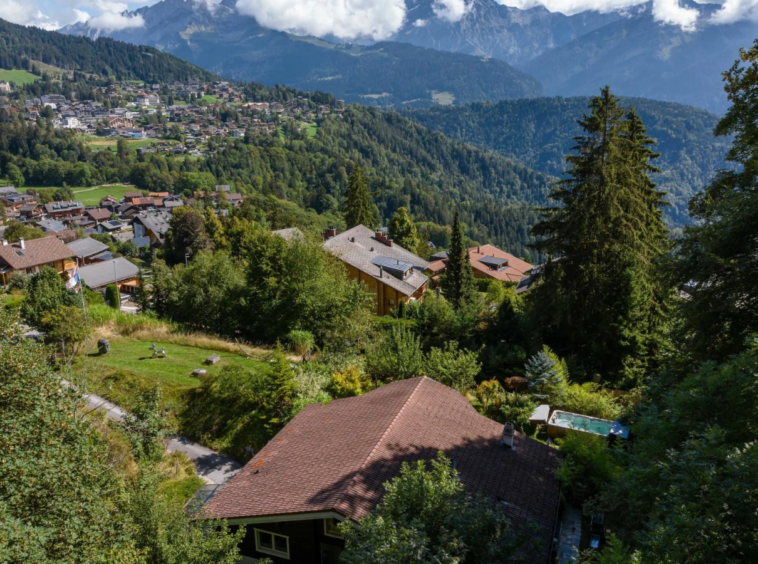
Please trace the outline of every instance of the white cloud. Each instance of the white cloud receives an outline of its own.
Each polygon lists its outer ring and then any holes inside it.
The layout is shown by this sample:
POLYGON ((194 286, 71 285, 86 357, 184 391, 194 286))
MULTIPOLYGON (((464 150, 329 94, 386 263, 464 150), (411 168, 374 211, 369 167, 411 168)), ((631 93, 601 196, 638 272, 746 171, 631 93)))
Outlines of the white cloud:
POLYGON ((710 22, 717 24, 728 24, 745 19, 749 19, 753 21, 758 21, 758 0, 726 0, 718 11, 711 17, 710 22))
POLYGON ((451 22, 458 22, 469 10, 471 5, 467 5, 465 0, 435 0, 432 6, 434 12, 439 18, 447 20, 451 22))
POLYGON ((653 15, 655 20, 667 24, 676 25, 687 31, 694 31, 699 15, 699 11, 695 8, 688 8, 680 5, 679 0, 653 0, 653 15))
POLYGON ((127 29, 143 27, 145 23, 142 15, 138 14, 134 16, 129 16, 121 13, 111 12, 106 12, 88 20, 88 24, 91 28, 100 30, 117 31, 127 29))
MULTIPOLYGON (((587 11, 594 11, 606 13, 648 3, 648 0, 496 0, 502 4, 523 9, 542 5, 550 11, 571 15, 587 11)), ((656 21, 666 24, 678 26, 685 30, 690 31, 694 30, 700 12, 695 8, 683 7, 678 0, 652 0, 652 12, 656 21)), ((758 0, 726 0, 728 2, 757 4, 758 0)))
POLYGON ((74 21, 71 23, 85 23, 92 17, 89 13, 83 10, 73 9, 74 15, 74 21))
POLYGON ((4 19, 10 22, 23 25, 30 25, 49 30, 59 29, 60 25, 49 17, 40 11, 34 2, 26 2, 19 0, 2 0, 0 3, 0 18, 4 19))
POLYGON ((364 37, 380 40, 389 38, 402 27, 405 18, 406 8, 404 0, 237 0, 237 8, 240 13, 252 16, 263 26, 296 34, 321 36, 332 35, 342 39, 349 39, 364 37))
POLYGON ((422 19, 418 19, 413 22, 413 26, 416 27, 424 27, 428 24, 428 20, 422 19))

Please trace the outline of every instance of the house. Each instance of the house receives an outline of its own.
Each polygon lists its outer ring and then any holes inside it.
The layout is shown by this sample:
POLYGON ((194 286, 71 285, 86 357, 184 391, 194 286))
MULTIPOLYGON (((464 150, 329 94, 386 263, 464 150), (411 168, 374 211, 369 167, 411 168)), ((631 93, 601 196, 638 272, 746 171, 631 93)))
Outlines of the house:
POLYGON ((98 224, 110 220, 112 213, 109 209, 105 208, 94 208, 92 209, 88 209, 84 212, 90 219, 98 224))
POLYGON ((427 286, 428 278, 423 273, 429 263, 411 252, 397 245, 381 231, 373 231, 362 224, 337 235, 335 230, 326 230, 324 247, 343 262, 347 267, 350 277, 364 283, 369 291, 374 295, 377 315, 387 315, 401 303, 422 299, 427 286))
POLYGON ((42 219, 37 221, 36 222, 37 226, 43 231, 47 233, 52 233, 65 231, 67 229, 65 225, 61 222, 53 219, 42 219))
POLYGON ((107 286, 115 283, 119 286, 119 290, 126 293, 132 293, 138 285, 139 268, 135 265, 123 257, 95 263, 79 268, 79 277, 87 288, 94 291, 104 291, 107 286))
POLYGON ((88 237, 86 238, 79 239, 67 244, 77 259, 78 266, 81 266, 93 263, 98 261, 97 257, 109 249, 108 245, 94 239, 88 237))
POLYGON ((344 545, 335 523, 348 519, 357 522, 381 502, 385 483, 398 475, 403 462, 432 459, 440 450, 453 462, 467 491, 489 501, 493 508, 504 512, 514 528, 533 526, 534 545, 528 555, 529 564, 548 564, 551 555, 560 502, 560 485, 555 473, 563 456, 556 450, 517 432, 513 436, 513 448, 501 442, 504 426, 479 414, 460 393, 424 376, 387 384, 362 396, 306 406, 255 457, 205 504, 208 516, 227 519, 230 526, 246 525, 246 534, 239 547, 245 563, 269 556, 277 564, 292 562, 300 564, 336 563, 344 545))
POLYGON ((50 219, 61 220, 80 216, 84 211, 84 207, 81 202, 69 201, 63 201, 61 202, 51 202, 45 205, 45 212, 50 219))
POLYGON ((122 230, 124 226, 122 222, 115 220, 109 220, 111 221, 106 221, 98 225, 97 230, 100 233, 107 233, 111 234, 122 230))
POLYGON ((124 201, 128 203, 129 202, 136 198, 141 198, 143 195, 141 191, 129 191, 125 192, 123 197, 124 201))
POLYGON ((57 237, 50 236, 26 241, 22 239, 15 243, 9 243, 4 240, 0 246, 0 284, 7 285, 13 273, 18 272, 29 274, 37 272, 46 265, 55 269, 60 275, 65 276, 77 266, 73 259, 74 253, 57 237))
POLYGON ((31 203, 22 205, 19 209, 19 214, 27 220, 34 220, 40 218, 44 212, 44 209, 42 205, 35 203, 31 203))
MULTIPOLYGON (((495 279, 504 282, 510 282, 518 284, 521 280, 527 277, 534 266, 492 245, 487 244, 470 248, 468 252, 474 278, 487 279, 495 279)), ((436 282, 439 276, 444 273, 448 259, 447 252, 443 251, 432 255, 427 272, 436 282)))
POLYGON ((147 236, 151 239, 151 244, 163 245, 166 234, 170 228, 169 224, 171 217, 171 213, 163 211, 152 210, 141 212, 135 216, 132 223, 134 230, 134 237, 140 237, 147 236))
POLYGON ((0 194, 0 201, 8 208, 14 210, 19 210, 21 206, 36 203, 36 198, 30 194, 24 193, 16 193, 15 191, 4 194, 0 194))
POLYGON ((119 200, 114 197, 110 195, 108 195, 101 199, 99 203, 99 208, 105 208, 112 212, 116 209, 116 207, 120 204, 119 200))

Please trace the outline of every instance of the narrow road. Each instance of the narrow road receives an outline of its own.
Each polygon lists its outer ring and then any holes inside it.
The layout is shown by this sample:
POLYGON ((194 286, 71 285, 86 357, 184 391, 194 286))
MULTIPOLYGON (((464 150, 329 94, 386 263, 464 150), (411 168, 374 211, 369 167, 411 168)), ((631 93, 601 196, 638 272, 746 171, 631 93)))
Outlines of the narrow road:
MULTIPOLYGON (((181 435, 170 439, 167 446, 169 452, 179 451, 183 453, 196 464, 198 475, 215 484, 222 485, 229 481, 243 466, 232 459, 193 442, 181 435)), ((105 411, 107 417, 118 422, 122 422, 127 412, 120 407, 95 394, 86 394, 82 397, 88 402, 89 409, 94 410, 101 409, 105 411)))

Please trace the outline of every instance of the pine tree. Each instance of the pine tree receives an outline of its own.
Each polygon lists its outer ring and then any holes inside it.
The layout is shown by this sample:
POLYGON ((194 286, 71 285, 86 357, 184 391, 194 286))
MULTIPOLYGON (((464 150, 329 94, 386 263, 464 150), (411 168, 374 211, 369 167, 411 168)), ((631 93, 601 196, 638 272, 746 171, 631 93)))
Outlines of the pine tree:
POLYGON ((648 174, 658 171, 650 162, 658 156, 652 150, 653 141, 646 135, 644 126, 634 110, 626 113, 607 87, 590 102, 590 112, 579 122, 585 134, 576 138, 575 154, 566 157, 569 167, 567 178, 559 182, 551 197, 559 206, 541 210, 543 218, 532 231, 540 239, 536 248, 552 258, 545 270, 545 282, 536 293, 535 299, 542 304, 541 324, 547 340, 566 353, 576 355, 585 370, 615 378, 622 377, 638 378, 658 352, 663 315, 663 292, 655 262, 666 249, 666 230, 662 217, 663 194, 656 190, 648 174))
POLYGON ((417 229, 405 207, 401 207, 396 210, 388 226, 390 236, 396 244, 414 253, 418 247, 419 239, 417 229))
POLYGON ((453 306, 457 310, 475 300, 475 286, 469 258, 469 253, 464 243, 462 227, 460 223, 458 210, 456 211, 452 230, 450 246, 448 253, 448 260, 442 282, 442 288, 446 298, 453 306))
POLYGON ((359 225, 364 225, 373 229, 376 220, 375 217, 371 195, 361 167, 357 165, 349 177, 348 182, 347 196, 345 214, 345 219, 348 229, 359 225))

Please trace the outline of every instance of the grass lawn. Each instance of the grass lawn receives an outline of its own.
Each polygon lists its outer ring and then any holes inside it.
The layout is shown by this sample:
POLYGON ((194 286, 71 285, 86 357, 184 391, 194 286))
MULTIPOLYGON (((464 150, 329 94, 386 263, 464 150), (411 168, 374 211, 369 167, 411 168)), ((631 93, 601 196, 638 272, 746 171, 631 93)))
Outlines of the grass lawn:
MULTIPOLYGON (((117 145, 117 139, 109 137, 83 136, 83 141, 94 150, 106 150, 116 151, 117 145)), ((134 151, 141 147, 149 146, 153 143, 154 139, 127 139, 126 141, 128 148, 134 151)))
POLYGON ((208 95, 204 95, 200 100, 204 101, 209 104, 216 104, 219 102, 220 98, 217 96, 208 95))
POLYGON ((308 123, 310 124, 304 124, 305 129, 308 136, 308 137, 312 138, 316 136, 318 129, 318 125, 308 123))
POLYGON ((120 200, 126 192, 138 190, 133 186, 127 186, 120 184, 101 186, 93 188, 79 188, 73 190, 75 199, 82 202, 86 206, 90 206, 97 205, 103 197, 110 195, 120 200))
POLYGON ((0 81, 14 83, 20 86, 30 84, 40 79, 41 78, 25 70, 8 70, 0 69, 0 81))
MULTIPOLYGON (((86 358, 86 370, 90 390, 129 410, 133 401, 140 391, 157 386, 161 388, 168 407, 176 410, 184 404, 186 393, 200 385, 198 378, 191 376, 192 371, 199 368, 207 369, 209 375, 216 375, 226 366, 236 366, 252 369, 266 369, 268 362, 250 359, 243 355, 215 349, 156 341, 157 346, 166 348, 167 356, 152 358, 151 341, 119 336, 109 336, 111 351, 103 356, 98 355, 96 349, 86 358), (214 366, 204 366, 203 361, 211 355, 218 355, 222 360, 214 366)), ((84 359, 80 358, 79 369, 84 359)))

